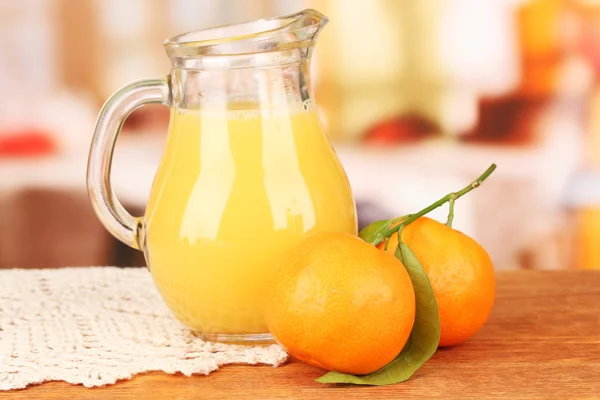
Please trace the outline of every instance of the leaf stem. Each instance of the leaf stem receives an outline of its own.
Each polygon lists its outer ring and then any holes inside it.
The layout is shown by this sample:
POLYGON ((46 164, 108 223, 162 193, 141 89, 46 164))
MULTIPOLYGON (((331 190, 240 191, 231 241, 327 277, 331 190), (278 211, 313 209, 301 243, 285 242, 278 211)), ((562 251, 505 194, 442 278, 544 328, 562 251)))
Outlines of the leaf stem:
MULTIPOLYGON (((383 234, 383 237, 387 237, 403 228, 416 220, 422 216, 441 206, 447 202, 452 201, 451 207, 455 201, 472 190, 480 186, 483 182, 496 168, 496 164, 492 164, 486 171, 464 188, 456 192, 450 193, 418 212, 411 215, 401 223, 391 228, 383 234)), ((451 208, 452 218, 448 217, 451 225, 453 216, 453 207, 451 208)))
POLYGON ((455 196, 451 196, 450 200, 449 201, 449 213, 447 219, 446 225, 449 227, 452 227, 452 224, 454 216, 454 209, 456 198, 455 196))
POLYGON ((408 214, 392 219, 389 221, 391 224, 402 221, 410 217, 413 214, 408 214))

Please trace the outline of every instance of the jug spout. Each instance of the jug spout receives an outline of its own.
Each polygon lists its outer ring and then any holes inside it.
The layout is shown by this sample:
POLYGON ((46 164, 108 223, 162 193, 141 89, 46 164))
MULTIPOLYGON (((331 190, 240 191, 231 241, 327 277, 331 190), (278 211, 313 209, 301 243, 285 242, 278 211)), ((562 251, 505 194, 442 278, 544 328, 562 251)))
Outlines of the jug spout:
MULTIPOLYGON (((238 68, 244 66, 243 56, 280 52, 283 57, 289 57, 295 54, 304 58, 309 57, 319 33, 328 21, 327 17, 312 8, 294 14, 268 19, 264 19, 190 32, 175 36, 165 41, 164 46, 173 64, 188 68, 208 68, 212 65, 218 66, 220 62, 208 59, 238 56, 238 68)), ((256 67, 256 59, 246 59, 253 62, 252 67, 256 67)))

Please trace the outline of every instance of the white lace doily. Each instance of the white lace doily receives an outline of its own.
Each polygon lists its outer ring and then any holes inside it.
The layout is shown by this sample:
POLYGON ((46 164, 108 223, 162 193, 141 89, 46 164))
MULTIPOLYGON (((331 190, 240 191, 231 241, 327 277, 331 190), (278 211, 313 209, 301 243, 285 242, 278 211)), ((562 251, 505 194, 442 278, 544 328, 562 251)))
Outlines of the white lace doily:
POLYGON ((170 314, 154 286, 148 271, 144 268, 87 267, 40 270, 8 269, 0 271, 0 390, 20 389, 32 384, 60 380, 89 387, 106 385, 147 371, 163 371, 170 374, 179 372, 188 376, 192 374, 208 374, 226 364, 236 363, 280 365, 288 359, 285 351, 278 345, 248 347, 205 342, 194 336, 170 314))

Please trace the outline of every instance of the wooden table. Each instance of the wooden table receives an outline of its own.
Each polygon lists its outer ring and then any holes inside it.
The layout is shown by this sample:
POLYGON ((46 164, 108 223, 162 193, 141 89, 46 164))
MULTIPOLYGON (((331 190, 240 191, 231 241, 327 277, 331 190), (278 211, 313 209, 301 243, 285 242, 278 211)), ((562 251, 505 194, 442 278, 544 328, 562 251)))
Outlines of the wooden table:
POLYGON ((450 349, 442 349, 407 382, 386 387, 368 387, 323 385, 313 381, 324 372, 295 360, 280 368, 248 366, 228 366, 208 376, 187 377, 153 373, 136 377, 109 387, 89 389, 60 382, 48 383, 13 392, 0 392, 1 400, 54 399, 246 399, 252 398, 321 399, 512 399, 600 399, 600 271, 569 270, 565 271, 502 271, 497 274, 497 302, 490 320, 481 331, 465 343, 450 349))

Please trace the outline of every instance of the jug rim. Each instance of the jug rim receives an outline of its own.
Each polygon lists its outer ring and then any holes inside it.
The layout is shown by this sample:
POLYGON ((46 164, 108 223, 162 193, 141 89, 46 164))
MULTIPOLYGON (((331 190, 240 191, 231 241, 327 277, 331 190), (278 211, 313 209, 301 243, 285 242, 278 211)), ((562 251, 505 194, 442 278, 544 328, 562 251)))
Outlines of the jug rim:
MULTIPOLYGON (((317 10, 311 9, 306 9, 296 13, 280 16, 220 25, 203 29, 190 31, 175 35, 165 40, 163 44, 169 56, 204 55, 234 55, 226 45, 249 43, 261 43, 267 41, 271 44, 286 44, 288 49, 294 45, 308 47, 313 42, 321 28, 328 22, 328 18, 317 10), (307 35, 301 35, 290 40, 290 34, 306 31, 307 35), (223 51, 218 50, 220 45, 223 51), (242 32, 235 35, 234 32, 242 32), (288 40, 280 40, 284 38, 288 40)), ((245 54, 272 51, 263 47, 259 50, 254 48, 249 51, 235 51, 234 54, 245 54)), ((282 46, 277 46, 278 51, 282 46)))

